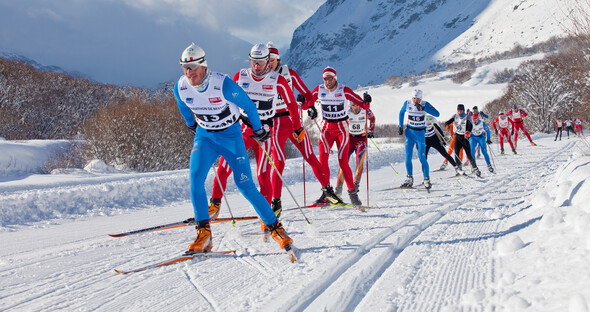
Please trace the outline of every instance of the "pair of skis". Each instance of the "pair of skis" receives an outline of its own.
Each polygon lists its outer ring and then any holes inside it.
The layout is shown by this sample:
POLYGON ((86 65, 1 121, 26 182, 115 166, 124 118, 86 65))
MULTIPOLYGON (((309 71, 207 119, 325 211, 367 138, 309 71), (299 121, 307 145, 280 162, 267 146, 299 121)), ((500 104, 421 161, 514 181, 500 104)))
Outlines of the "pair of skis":
MULTIPOLYGON (((161 267, 190 260, 199 257, 211 257, 235 254, 238 250, 223 250, 221 251, 193 252, 187 251, 183 255, 164 261, 148 265, 140 268, 129 270, 122 270, 114 269, 115 272, 121 274, 126 274, 144 271, 150 269, 161 267)), ((193 217, 185 220, 177 222, 155 226, 137 230, 114 234, 108 234, 109 236, 118 238, 137 234, 157 231, 182 227, 193 225, 197 225, 193 217)), ((230 222, 234 223, 237 221, 254 220, 259 218, 251 215, 246 217, 228 218, 217 218, 210 221, 211 223, 230 222)), ((284 248, 292 264, 297 260, 294 249, 290 244, 284 248)))
MULTIPOLYGON (((344 208, 355 209, 364 212, 372 207, 369 206, 363 205, 357 205, 349 203, 335 203, 337 204, 328 203, 322 204, 324 203, 314 203, 312 204, 299 207, 302 208, 320 208, 325 209, 344 208)), ((291 208, 283 209, 283 211, 287 211, 299 209, 298 207, 294 208, 291 208)))

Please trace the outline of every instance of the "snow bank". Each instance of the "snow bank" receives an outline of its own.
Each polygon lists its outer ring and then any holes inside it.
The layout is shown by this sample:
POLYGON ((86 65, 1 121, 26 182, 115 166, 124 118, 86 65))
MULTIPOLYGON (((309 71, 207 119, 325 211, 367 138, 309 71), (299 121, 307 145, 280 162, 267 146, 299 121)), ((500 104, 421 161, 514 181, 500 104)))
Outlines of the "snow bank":
POLYGON ((0 173, 0 180, 4 180, 8 177, 20 176, 35 173, 39 173, 47 163, 48 159, 54 157, 67 150, 71 143, 64 140, 51 141, 45 140, 35 140, 23 142, 0 140, 0 173))

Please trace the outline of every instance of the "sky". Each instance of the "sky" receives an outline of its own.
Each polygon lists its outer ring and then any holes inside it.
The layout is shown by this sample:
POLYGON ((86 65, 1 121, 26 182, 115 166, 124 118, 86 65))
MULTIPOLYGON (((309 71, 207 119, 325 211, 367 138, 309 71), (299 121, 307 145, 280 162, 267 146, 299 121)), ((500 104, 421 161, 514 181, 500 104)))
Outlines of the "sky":
POLYGON ((152 88, 162 82, 176 80, 182 73, 177 65, 182 50, 193 42, 204 48, 216 70, 230 74, 245 63, 249 49, 254 44, 272 41, 282 49, 286 49, 290 43, 292 32, 324 2, 317 0, 291 1, 278 1, 257 0, 248 1, 130 0, 121 1, 109 0, 62 0, 56 1, 34 0, 20 1, 0 0, 0 52, 22 55, 46 66, 52 65, 84 74, 92 73, 91 79, 101 82, 119 84, 130 84, 152 88))

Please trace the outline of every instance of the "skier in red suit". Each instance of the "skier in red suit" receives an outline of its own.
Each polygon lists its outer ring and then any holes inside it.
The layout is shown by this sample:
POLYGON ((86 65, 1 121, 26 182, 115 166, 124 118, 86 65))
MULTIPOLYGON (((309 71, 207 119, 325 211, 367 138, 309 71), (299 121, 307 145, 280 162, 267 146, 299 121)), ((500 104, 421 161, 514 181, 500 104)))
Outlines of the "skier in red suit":
POLYGON ((514 144, 516 148, 519 130, 522 130, 529 140, 531 145, 536 146, 536 145, 532 140, 524 124, 523 118, 529 115, 524 110, 517 108, 519 107, 514 103, 513 109, 507 112, 506 116, 510 117, 514 123, 514 144))
POLYGON ((499 116, 493 121, 493 127, 496 133, 499 137, 499 142, 501 149, 501 155, 505 154, 504 153, 504 148, 503 137, 507 137, 510 146, 515 156, 517 153, 513 144, 511 140, 511 133, 514 132, 514 122, 509 118, 502 112, 499 112, 499 116), (500 129, 498 129, 496 125, 497 123, 500 129), (511 129, 509 132, 509 125, 511 129))

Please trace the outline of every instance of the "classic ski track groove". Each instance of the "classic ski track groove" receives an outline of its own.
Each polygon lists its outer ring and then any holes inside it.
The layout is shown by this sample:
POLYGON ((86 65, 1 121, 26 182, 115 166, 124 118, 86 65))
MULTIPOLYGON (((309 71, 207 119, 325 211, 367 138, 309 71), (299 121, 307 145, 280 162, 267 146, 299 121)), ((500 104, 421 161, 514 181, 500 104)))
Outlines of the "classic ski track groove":
MULTIPOLYGON (((477 200, 481 195, 476 193, 451 202, 447 204, 435 206, 431 209, 403 220, 364 243, 351 254, 345 261, 341 261, 337 267, 332 269, 330 274, 322 274, 322 279, 314 283, 315 287, 307 288, 284 305, 294 312, 310 308, 314 310, 325 308, 322 304, 322 296, 328 296, 332 302, 339 302, 337 307, 327 307, 333 309, 350 311, 355 309, 373 285, 378 282, 380 274, 394 264, 397 257, 424 232, 447 214, 453 211, 453 206, 463 204, 472 200, 477 200), (418 232, 405 236, 406 241, 395 247, 389 247, 390 251, 384 259, 383 255, 370 272, 355 270, 355 264, 364 261, 371 261, 364 259, 372 257, 370 252, 376 245, 399 233, 404 229, 409 227, 419 227, 418 232), (340 291, 340 286, 343 282, 351 288, 356 290, 353 297, 350 293, 340 291), (427 219, 425 223, 412 224, 417 221, 422 219, 427 219), (431 213, 438 213, 438 216, 432 217, 428 220, 431 213), (336 301, 334 296, 340 296, 336 301)), ((461 293, 468 283, 473 283, 474 276, 468 275, 468 270, 461 270, 460 274, 457 278, 461 282, 454 294, 461 293)), ((509 187, 504 180, 490 176, 488 182, 496 180, 492 184, 486 183, 486 189, 500 189, 509 187)), ((508 181, 520 177, 531 169, 528 165, 523 167, 509 175, 508 181)), ((447 273, 456 274, 456 270, 443 270, 438 272, 439 280, 448 281, 447 273)), ((554 153, 543 157, 545 162, 555 159, 558 153, 554 153)), ((407 309, 411 311, 417 309, 426 311, 433 307, 414 307, 407 309)), ((442 292, 427 285, 422 285, 429 292, 442 292)), ((466 264, 460 265, 467 257, 459 257, 459 266, 466 268, 466 264)), ((572 144, 568 144, 560 150, 569 149, 572 144)), ((482 229, 484 221, 482 222, 475 230, 482 229)), ((490 222, 484 222, 497 224, 498 220, 490 220, 490 222)), ((410 300, 419 305, 420 300, 410 300)), ((421 282, 426 279, 416 279, 421 282)))

